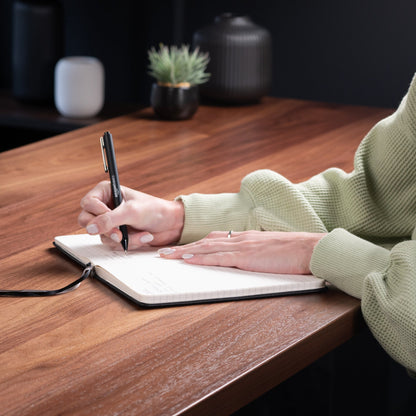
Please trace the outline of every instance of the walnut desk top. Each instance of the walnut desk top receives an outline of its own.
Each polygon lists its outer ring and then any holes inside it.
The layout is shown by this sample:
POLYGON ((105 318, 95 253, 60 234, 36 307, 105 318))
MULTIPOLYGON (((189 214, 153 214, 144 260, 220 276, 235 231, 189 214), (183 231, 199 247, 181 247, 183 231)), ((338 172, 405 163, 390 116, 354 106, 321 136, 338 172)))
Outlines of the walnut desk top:
MULTIPOLYGON (((142 310, 94 279, 85 281, 78 289, 68 294, 49 298, 0 298, 0 413, 10 415, 174 415, 225 415, 243 406, 353 336, 362 322, 358 301, 334 289, 321 294, 142 310)), ((77 221, 80 198, 97 182, 105 178, 98 137, 109 129, 114 137, 121 183, 164 198, 192 192, 237 192, 243 176, 256 169, 267 168, 275 170, 297 183, 333 165, 350 171, 356 146, 374 123, 389 114, 391 110, 329 104, 287 99, 266 98, 260 104, 240 107, 201 106, 192 120, 173 122, 156 121, 150 108, 106 121, 0 154, 0 289, 51 289, 64 286, 80 274, 81 269, 59 254, 52 246, 53 236, 81 231, 77 221)))

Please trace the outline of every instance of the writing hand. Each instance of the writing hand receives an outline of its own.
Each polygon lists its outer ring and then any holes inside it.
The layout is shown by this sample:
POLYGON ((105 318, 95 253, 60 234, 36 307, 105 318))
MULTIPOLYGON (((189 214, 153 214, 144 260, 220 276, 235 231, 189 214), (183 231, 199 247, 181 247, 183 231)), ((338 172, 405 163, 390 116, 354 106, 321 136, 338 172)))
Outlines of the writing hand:
POLYGON ((77 220, 81 226, 86 227, 88 234, 100 234, 102 241, 116 249, 120 248, 121 233, 118 227, 124 224, 128 225, 129 237, 129 249, 140 248, 145 245, 165 245, 173 243, 179 240, 182 231, 184 218, 184 211, 182 203, 178 201, 169 201, 121 186, 124 202, 114 210, 113 207, 110 182, 104 181, 98 184, 82 198, 81 203, 82 210, 77 220))
POLYGON ((310 274, 309 265, 314 247, 325 234, 321 233, 293 232, 265 232, 255 231, 233 232, 228 239, 228 232, 211 232, 205 239, 186 245, 166 248, 159 250, 160 256, 175 259, 183 258, 187 263, 202 265, 229 266, 251 271, 262 272, 296 274, 310 274))

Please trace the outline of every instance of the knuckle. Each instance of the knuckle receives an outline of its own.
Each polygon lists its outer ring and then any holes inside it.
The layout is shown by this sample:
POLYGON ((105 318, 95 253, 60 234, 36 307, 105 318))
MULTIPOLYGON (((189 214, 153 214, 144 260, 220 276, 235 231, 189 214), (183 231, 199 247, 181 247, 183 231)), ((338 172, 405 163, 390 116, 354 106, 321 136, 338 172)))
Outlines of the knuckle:
POLYGON ((111 219, 109 215, 108 214, 105 214, 98 216, 96 219, 97 224, 99 228, 106 232, 107 231, 111 230, 113 228, 111 219))
POLYGON ((90 199, 89 195, 87 195, 83 197, 80 202, 80 205, 82 209, 86 209, 85 208, 88 204, 90 200, 90 199))
POLYGON ((129 209, 129 210, 136 211, 140 209, 141 205, 138 201, 134 200, 124 200, 125 207, 129 209))
POLYGON ((78 217, 78 224, 82 226, 84 226, 88 223, 87 218, 87 216, 85 212, 81 212, 78 217))

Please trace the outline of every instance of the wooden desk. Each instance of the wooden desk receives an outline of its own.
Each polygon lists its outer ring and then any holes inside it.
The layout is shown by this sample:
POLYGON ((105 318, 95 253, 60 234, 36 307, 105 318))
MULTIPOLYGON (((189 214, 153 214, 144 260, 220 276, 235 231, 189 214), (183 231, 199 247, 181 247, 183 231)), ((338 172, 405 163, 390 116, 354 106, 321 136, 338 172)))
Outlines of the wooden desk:
MULTIPOLYGON (((50 298, 0 298, 1 335, 0 348, 0 412, 9 415, 54 415, 59 414, 94 415, 130 414, 141 415, 225 415, 243 406, 353 336, 361 322, 358 301, 333 289, 324 294, 145 310, 134 305, 95 280, 88 280, 72 293, 50 298)), ((302 101, 270 98, 255 106, 237 107, 201 107, 193 120, 181 122, 163 122, 154 119, 151 109, 117 118, 0 154, 1 269, 0 288, 58 288, 79 276, 80 268, 58 254, 52 246, 53 236, 78 231, 79 200, 98 181, 105 179, 98 138, 108 128, 114 135, 121 183, 166 198, 172 198, 182 192, 237 192, 242 176, 258 168, 271 168, 296 181, 301 181, 333 165, 350 171, 355 147, 374 123, 389 114, 391 110, 341 106, 302 101)))

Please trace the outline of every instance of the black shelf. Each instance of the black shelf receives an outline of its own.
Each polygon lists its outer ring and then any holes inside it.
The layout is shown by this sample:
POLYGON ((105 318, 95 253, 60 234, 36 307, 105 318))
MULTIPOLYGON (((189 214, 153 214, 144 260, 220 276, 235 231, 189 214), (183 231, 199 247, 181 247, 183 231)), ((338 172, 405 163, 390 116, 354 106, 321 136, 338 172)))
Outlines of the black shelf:
POLYGON ((0 144, 0 151, 2 151, 58 134, 97 123, 101 121, 121 115, 136 111, 144 107, 142 104, 124 103, 112 105, 106 105, 102 111, 95 117, 78 119, 65 117, 59 114, 53 104, 42 104, 22 102, 13 97, 10 91, 0 89, 0 129, 3 139, 0 144))

